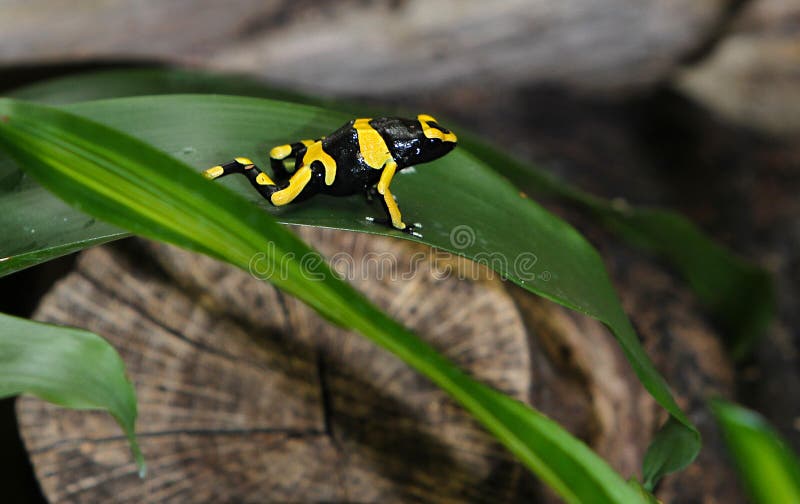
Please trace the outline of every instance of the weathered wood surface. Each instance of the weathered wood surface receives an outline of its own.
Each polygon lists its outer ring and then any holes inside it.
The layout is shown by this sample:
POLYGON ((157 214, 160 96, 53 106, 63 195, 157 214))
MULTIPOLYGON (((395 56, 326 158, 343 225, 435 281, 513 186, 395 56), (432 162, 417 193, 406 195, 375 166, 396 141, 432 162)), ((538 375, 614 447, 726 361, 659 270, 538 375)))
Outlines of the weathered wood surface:
MULTIPOLYGON (((280 294, 269 285, 212 260, 160 245, 118 252, 100 248, 85 254, 74 271, 47 297, 36 315, 40 319, 84 326, 107 337, 121 351, 138 390, 140 405, 139 431, 151 476, 139 482, 117 427, 104 415, 59 410, 34 399, 20 401, 19 420, 42 487, 51 501, 182 502, 345 501, 368 502, 404 502, 418 498, 433 502, 504 502, 514 495, 524 473, 496 443, 438 389, 362 337, 333 328, 296 300, 280 294), (161 268, 144 265, 155 257, 161 268)), ((421 249, 386 239, 343 233, 305 231, 326 252, 349 250, 358 268, 351 273, 376 302, 480 378, 523 400, 529 393, 531 372, 526 336, 514 303, 495 281, 462 282, 455 278, 437 279, 426 271, 426 263, 409 279, 400 279, 421 249), (400 269, 391 272, 388 261, 392 256, 400 269), (377 253, 385 263, 371 262, 377 253)))
MULTIPOLYGON (((119 430, 106 415, 60 410, 32 398, 19 401, 19 424, 43 489, 52 502, 93 502, 111 499, 123 502, 237 501, 482 502, 549 502, 555 500, 443 394, 393 358, 356 335, 332 328, 300 303, 229 267, 163 245, 131 245, 85 252, 74 271, 44 299, 36 318, 82 326, 106 336, 121 352, 137 386, 140 402, 140 433, 151 475, 139 482, 119 430)), ((401 269, 379 279, 374 261, 366 278, 359 268, 347 275, 389 313, 411 327, 481 379, 532 403, 589 443, 623 475, 637 473, 646 444, 663 417, 633 375, 614 340, 600 324, 519 290, 492 280, 437 279, 447 265, 466 267, 465 261, 421 262, 412 278, 402 278, 412 255, 426 250, 397 240, 338 232, 302 230, 327 256, 347 250, 359 265, 364 257, 394 255, 401 269)), ((672 381, 678 375, 682 402, 694 413, 708 389, 729 393, 730 377, 715 337, 696 316, 685 292, 671 278, 644 263, 627 282, 629 309, 651 315, 639 329, 672 381), (665 292, 684 292, 671 309, 662 311, 665 292), (651 296, 661 299, 654 314, 651 296), (671 362, 692 362, 686 369, 671 362), (656 343, 669 331, 668 343, 656 343)), ((724 496, 724 502, 737 502, 723 482, 730 477, 713 448, 705 453, 702 472, 688 473, 663 487, 662 494, 724 496)))
POLYGON ((664 80, 686 56, 715 36, 716 28, 733 0, 506 0, 500 3, 477 0, 411 0, 371 2, 348 0, 326 2, 287 0, 231 0, 111 1, 6 0, 0 7, 0 62, 71 61, 87 58, 145 57, 254 73, 275 81, 310 90, 353 95, 420 92, 467 79, 501 88, 541 82, 562 83, 578 89, 608 92, 648 86, 664 80))

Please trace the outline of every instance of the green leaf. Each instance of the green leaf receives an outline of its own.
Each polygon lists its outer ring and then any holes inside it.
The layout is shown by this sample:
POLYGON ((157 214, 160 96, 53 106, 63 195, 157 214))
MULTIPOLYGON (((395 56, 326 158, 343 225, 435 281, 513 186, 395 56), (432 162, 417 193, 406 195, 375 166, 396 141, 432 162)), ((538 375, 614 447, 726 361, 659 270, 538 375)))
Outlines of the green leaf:
MULTIPOLYGON (((754 342, 763 332, 774 314, 775 302, 771 278, 766 271, 742 260, 711 240, 687 219, 676 213, 660 209, 618 205, 575 188, 528 164, 522 163, 460 132, 460 150, 467 150, 532 195, 550 194, 582 206, 631 244, 659 255, 682 275, 725 327, 727 342, 734 357, 740 358, 746 355, 754 342)), ((15 97, 53 104, 65 104, 79 101, 139 95, 179 93, 218 93, 269 98, 317 105, 362 115, 366 112, 352 105, 276 89, 248 76, 210 74, 200 71, 176 69, 150 68, 103 71, 59 78, 30 86, 13 93, 15 97)))
MULTIPOLYGON (((49 108, 10 100, 0 100, 0 144, 45 187, 87 212, 133 232, 211 255, 247 270, 255 257, 261 262, 259 269, 280 267, 281 275, 271 275, 270 282, 299 298, 333 322, 358 331, 395 354, 451 394, 492 433, 568 502, 643 502, 639 495, 582 443, 553 422, 525 405, 471 379, 420 339, 381 312, 331 272, 324 261, 300 261, 313 251, 264 211, 219 184, 206 181, 191 168, 143 142, 86 119, 49 108)), ((183 147, 189 129, 195 152, 216 156, 220 147, 245 155, 255 153, 257 131, 288 134, 329 127, 332 121, 341 122, 341 117, 316 109, 256 100, 224 98, 174 97, 93 104, 95 114, 130 114, 120 123, 139 125, 143 136, 150 134, 183 147), (249 132, 244 140, 237 133, 249 132)), ((322 205, 306 205, 287 210, 282 217, 298 218, 295 213, 359 227, 367 226, 353 211, 354 201, 345 201, 334 211, 322 205)), ((525 200, 516 198, 541 218, 546 233, 556 231, 575 246, 586 246, 577 233, 525 200)), ((599 260, 592 254, 584 262, 572 262, 592 279, 599 275, 592 264, 599 260)), ((490 191, 514 191, 502 181, 484 177, 490 191)), ((457 172, 444 174, 458 191, 465 177, 457 172)), ((469 199, 465 201, 481 208, 493 206, 469 199)), ((434 210, 453 213, 452 209, 439 205, 434 210)), ((469 170, 469 156, 461 155, 462 161, 469 170)), ((90 115, 91 105, 81 111, 90 115)))
POLYGON ((134 387, 125 374, 124 363, 112 346, 102 338, 87 331, 35 322, 0 314, 0 398, 23 394, 29 394, 60 406, 76 409, 104 410, 111 414, 119 424, 127 436, 142 477, 146 467, 135 436, 135 423, 137 415, 137 407, 134 387))
POLYGON ((659 440, 651 445, 645 455, 643 466, 643 486, 651 492, 660 478, 666 474, 682 467, 683 461, 692 458, 695 454, 691 451, 693 447, 692 443, 694 434, 671 417, 661 430, 659 440))
POLYGON ((717 421, 722 430, 726 444, 735 461, 741 476, 754 502, 758 504, 787 503, 800 503, 800 462, 773 428, 757 413, 734 404, 715 399, 712 403, 712 410, 717 421))
MULTIPOLYGON (((690 435, 683 436, 688 444, 676 446, 665 433, 656 436, 653 446, 661 453, 675 451, 661 471, 645 476, 654 481, 664 473, 682 468, 693 459, 700 447, 699 434, 676 404, 668 388, 649 360, 619 303, 597 252, 574 229, 519 193, 517 189, 466 150, 458 148, 449 155, 410 174, 401 171, 392 186, 407 220, 424 222, 423 243, 485 263, 510 280, 535 293, 600 320, 611 328, 644 386, 690 435)), ((89 102, 68 106, 71 111, 131 134, 160 149, 186 161, 200 170, 236 156, 245 156, 264 163, 268 148, 299 138, 311 138, 324 135, 348 120, 349 116, 302 105, 247 98, 175 95, 89 102)), ((361 197, 345 198, 318 197, 304 204, 276 209, 267 204, 243 178, 228 177, 221 182, 286 223, 305 224, 390 235, 408 239, 409 235, 367 222, 364 216, 373 214, 361 197)), ((69 226, 58 237, 48 237, 48 244, 56 248, 81 247, 84 240, 108 238, 109 228, 101 227, 101 238, 93 232, 96 224, 78 212, 63 208, 60 215, 68 219, 69 226)), ((25 229, 12 231, 23 246, 6 254, 13 257, 0 266, 11 270, 38 248, 27 246, 25 229)), ((46 229, 52 216, 24 208, 7 208, 10 213, 26 212, 29 227, 46 229)), ((50 196, 40 188, 24 180, 17 183, 12 194, 31 191, 30 201, 42 202, 50 196)))

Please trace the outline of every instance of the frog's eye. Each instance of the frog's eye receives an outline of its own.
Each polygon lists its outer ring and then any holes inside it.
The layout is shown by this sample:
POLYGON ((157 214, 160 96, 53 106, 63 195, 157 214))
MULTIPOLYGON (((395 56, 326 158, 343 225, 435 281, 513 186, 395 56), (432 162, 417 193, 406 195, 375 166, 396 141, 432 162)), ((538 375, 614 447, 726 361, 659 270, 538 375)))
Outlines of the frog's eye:
POLYGON ((436 130, 442 133, 442 134, 446 134, 450 131, 442 127, 435 123, 428 123, 428 127, 432 129, 436 130))
POLYGON ((439 140, 448 143, 455 143, 457 139, 456 135, 444 128, 438 125, 436 121, 432 116, 425 114, 420 114, 418 117, 423 133, 426 138, 439 140))

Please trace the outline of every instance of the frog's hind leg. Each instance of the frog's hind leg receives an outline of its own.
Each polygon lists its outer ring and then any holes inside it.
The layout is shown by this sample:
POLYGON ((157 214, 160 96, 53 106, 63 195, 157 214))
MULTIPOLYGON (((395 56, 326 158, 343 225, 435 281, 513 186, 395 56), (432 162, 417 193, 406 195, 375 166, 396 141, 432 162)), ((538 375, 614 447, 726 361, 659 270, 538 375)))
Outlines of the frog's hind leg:
MULTIPOLYGON (((269 154, 270 158, 271 167, 274 175, 277 180, 287 180, 290 176, 286 166, 286 161, 291 160, 296 162, 298 158, 302 159, 302 154, 308 146, 316 142, 315 140, 303 140, 290 144, 279 145, 271 149, 269 154)), ((300 168, 296 166, 293 168, 300 168)))
POLYGON ((272 195, 283 188, 278 185, 256 166, 250 159, 242 157, 238 157, 230 162, 222 165, 218 165, 204 171, 203 175, 207 178, 211 180, 232 174, 243 174, 247 177, 249 181, 267 201, 274 204, 272 200, 272 195))
POLYGON ((239 157, 228 163, 212 167, 204 172, 205 178, 214 179, 231 174, 241 173, 245 175, 253 187, 257 189, 262 196, 274 206, 282 206, 294 201, 308 184, 312 177, 313 172, 309 166, 302 166, 287 180, 280 183, 275 182, 248 159, 239 157))
POLYGON ((295 172, 284 187, 272 193, 269 201, 276 206, 281 206, 292 202, 301 194, 311 180, 313 174, 312 169, 308 166, 300 166, 295 172))
POLYGON ((239 173, 244 174, 247 170, 255 167, 255 165, 249 158, 241 157, 237 157, 232 161, 222 165, 216 165, 204 171, 203 174, 206 178, 211 180, 222 177, 227 175, 239 173))

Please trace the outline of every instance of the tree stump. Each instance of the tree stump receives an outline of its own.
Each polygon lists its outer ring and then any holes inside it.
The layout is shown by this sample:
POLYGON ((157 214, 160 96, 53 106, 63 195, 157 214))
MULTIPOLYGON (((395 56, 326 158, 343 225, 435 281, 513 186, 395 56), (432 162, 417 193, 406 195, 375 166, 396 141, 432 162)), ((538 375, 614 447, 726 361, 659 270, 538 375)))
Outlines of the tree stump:
MULTIPOLYGON (((140 244, 84 252, 76 267, 41 303, 36 319, 83 326, 108 338, 123 356, 138 393, 140 407, 139 434, 149 468, 149 477, 139 481, 119 429, 106 414, 64 411, 30 398, 19 401, 19 420, 42 486, 51 501, 113 502, 223 502, 308 501, 405 502, 418 499, 435 502, 509 501, 523 472, 510 456, 440 390, 360 336, 330 326, 303 304, 242 272, 207 258, 162 245, 140 244)), ((424 248, 395 240, 340 232, 303 230, 303 234, 328 254, 347 249, 353 269, 345 273, 377 303, 482 380, 523 400, 530 390, 531 369, 525 330, 513 301, 496 280, 462 281, 430 275, 428 263, 414 263, 414 256, 427 253, 424 248)))

